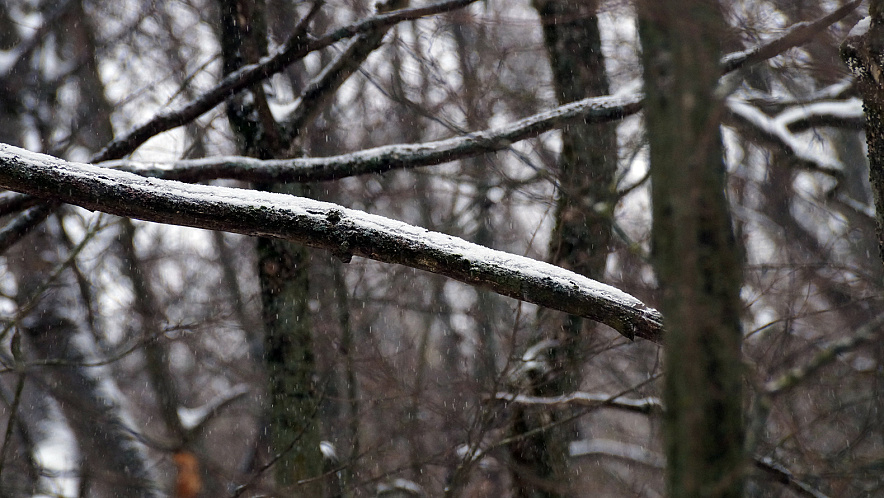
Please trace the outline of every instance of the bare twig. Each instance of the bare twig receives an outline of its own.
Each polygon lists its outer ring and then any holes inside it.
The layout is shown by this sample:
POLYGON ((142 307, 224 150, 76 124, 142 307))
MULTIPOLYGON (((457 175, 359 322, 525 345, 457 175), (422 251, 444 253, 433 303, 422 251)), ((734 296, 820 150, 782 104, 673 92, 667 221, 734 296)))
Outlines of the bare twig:
POLYGON ((759 456, 754 458, 754 465, 758 468, 764 471, 774 478, 778 482, 790 489, 796 492, 799 496, 811 498, 827 498, 827 496, 807 483, 795 477, 795 475, 785 467, 769 458, 759 456))
POLYGON ((851 335, 831 343, 820 351, 808 362, 792 369, 778 378, 767 383, 765 387, 765 395, 772 397, 776 396, 796 386, 808 378, 821 368, 835 361, 839 355, 857 348, 867 343, 879 340, 884 332, 884 313, 867 323, 851 335))

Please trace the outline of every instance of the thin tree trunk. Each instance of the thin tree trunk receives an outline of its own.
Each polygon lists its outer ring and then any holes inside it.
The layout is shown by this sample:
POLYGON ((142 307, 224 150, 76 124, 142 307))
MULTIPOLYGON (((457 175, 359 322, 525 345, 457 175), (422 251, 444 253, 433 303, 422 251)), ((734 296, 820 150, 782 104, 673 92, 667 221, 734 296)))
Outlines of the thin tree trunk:
MULTIPOLYGON (((549 251, 550 262, 597 280, 603 280, 611 233, 611 220, 616 193, 614 186, 617 158, 616 129, 614 124, 590 124, 577 122, 562 128, 562 150, 558 160, 556 216, 549 251)), ((565 0, 535 0, 534 5, 540 16, 558 104, 565 104, 585 98, 610 94, 596 11, 597 1, 571 2, 565 0)), ((570 479, 568 442, 576 437, 576 423, 569 423, 545 431, 529 438, 512 448, 511 454, 516 465, 514 480, 517 496, 526 498, 560 496, 570 479), (559 487, 537 485, 544 480, 555 481, 559 487)), ((581 375, 584 320, 580 317, 541 310, 538 317, 548 336, 558 339, 561 345, 555 356, 555 380, 547 385, 533 387, 532 395, 561 395, 579 388, 581 375)), ((537 423, 553 423, 565 414, 554 409, 549 414, 527 413, 551 410, 547 407, 517 407, 515 415, 516 424, 524 431, 537 430, 537 423)))
MULTIPOLYGON (((324 496, 322 479, 310 480, 323 474, 318 413, 318 396, 313 379, 316 369, 309 309, 309 287, 306 248, 278 239, 259 238, 257 243, 258 267, 264 328, 264 363, 268 378, 268 398, 267 411, 271 458, 278 458, 273 469, 277 487, 297 496, 324 496), (310 481, 299 486, 298 481, 310 481)), ((244 64, 255 61, 267 51, 265 8, 263 0, 221 0, 221 25, 220 34, 225 74, 233 72, 244 64)), ((235 98, 228 106, 228 119, 240 142, 244 153, 260 158, 271 158, 283 154, 285 146, 278 125, 271 115, 261 85, 249 89, 252 97, 249 102, 242 98, 235 98)), ((259 189, 302 195, 304 187, 275 184, 257 185, 259 189)))

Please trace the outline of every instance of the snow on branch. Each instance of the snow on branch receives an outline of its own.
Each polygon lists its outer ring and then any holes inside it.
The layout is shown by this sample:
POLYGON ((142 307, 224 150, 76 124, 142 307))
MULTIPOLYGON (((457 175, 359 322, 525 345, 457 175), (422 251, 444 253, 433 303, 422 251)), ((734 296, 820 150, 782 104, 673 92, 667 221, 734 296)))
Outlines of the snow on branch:
POLYGON ((655 397, 649 397, 637 399, 620 396, 616 397, 606 394, 579 392, 573 392, 567 395, 543 397, 539 396, 516 395, 505 392, 498 392, 494 397, 497 401, 520 405, 529 405, 583 407, 606 407, 644 414, 662 413, 663 409, 662 401, 655 397))
POLYGON ((665 458, 660 454, 638 445, 605 439, 585 439, 569 442, 569 453, 572 458, 596 455, 600 455, 641 464, 656 469, 663 469, 665 465, 665 458))
POLYGON ((472 244, 461 239, 382 217, 344 208, 334 204, 286 195, 215 186, 194 185, 142 176, 92 165, 70 162, 7 145, 0 145, 0 187, 112 214, 155 222, 284 239, 329 250, 346 261, 354 255, 389 263, 400 264, 436 273, 511 297, 598 321, 611 327, 630 339, 636 336, 662 343, 662 318, 659 312, 620 290, 550 264, 472 244))
MULTIPOLYGON (((105 165, 153 177, 193 182, 224 178, 258 182, 287 181, 307 182, 332 180, 369 173, 382 173, 390 170, 434 165, 506 149, 515 143, 557 128, 571 120, 582 118, 590 122, 605 122, 619 119, 641 111, 642 94, 634 93, 620 96, 606 96, 585 99, 530 116, 507 126, 479 131, 448 139, 420 144, 402 144, 379 147, 349 154, 322 158, 299 158, 264 161, 252 158, 233 156, 159 163, 124 161, 108 161, 105 165)), ((812 23, 799 23, 778 38, 748 50, 725 55, 721 61, 724 74, 770 58, 790 48, 806 43, 816 33, 841 19, 855 9, 859 2, 855 1, 812 23)), ((417 9, 408 9, 374 17, 317 39, 309 45, 310 50, 317 50, 343 38, 338 32, 364 34, 393 24, 377 20, 420 17, 413 11, 420 10, 422 15, 456 9, 468 4, 471 0, 460 0, 417 9)), ((803 118, 793 112, 785 123, 790 131, 797 132, 811 126, 830 124, 857 126, 857 116, 852 103, 842 107, 822 105, 806 109, 803 118)), ((167 115, 176 117, 174 126, 155 128, 150 136, 184 124, 210 109, 198 104, 212 100, 215 106, 223 100, 211 97, 230 80, 241 78, 240 73, 251 71, 249 85, 273 73, 258 67, 269 62, 276 54, 228 76, 215 88, 181 110, 167 115)), ((148 123, 117 140, 93 158, 94 163, 117 159, 126 154, 108 153, 115 143, 127 141, 127 136, 139 135, 139 130, 155 122, 165 122, 164 115, 159 115, 148 123)), ((240 85, 225 92, 238 91, 248 85, 240 85)), ((128 154, 146 140, 147 136, 132 147, 128 154)), ((309 52, 298 53, 299 58, 309 52)))
POLYGON ((185 430, 191 433, 191 439, 195 433, 204 429, 206 425, 226 408, 249 393, 249 388, 246 384, 237 385, 222 393, 203 405, 196 408, 178 407, 177 412, 179 418, 185 430))
POLYGON ((862 0, 855 0, 842 6, 831 13, 811 22, 801 22, 793 24, 781 35, 765 43, 746 50, 729 54, 722 59, 721 64, 723 73, 727 73, 751 64, 758 63, 776 56, 791 48, 801 45, 809 41, 817 34, 845 17, 852 12, 861 4, 862 0))
POLYGON ((370 173, 381 173, 392 170, 434 165, 506 149, 516 142, 533 137, 556 128, 571 120, 582 119, 590 123, 613 121, 638 112, 641 107, 641 94, 588 98, 536 114, 502 127, 483 130, 444 140, 415 144, 401 144, 384 146, 343 155, 320 158, 299 158, 275 160, 263 160, 238 156, 226 156, 161 163, 122 161, 105 162, 100 165, 132 172, 145 176, 191 182, 198 182, 221 178, 257 182, 309 182, 333 180, 370 173))
POLYGON ((131 153, 153 136, 188 123, 212 109, 230 96, 279 72, 292 63, 315 51, 325 48, 344 39, 392 26, 401 22, 455 10, 470 4, 477 0, 450 0, 423 7, 397 10, 386 14, 380 14, 330 32, 318 38, 310 38, 306 28, 323 3, 315 2, 311 10, 295 27, 293 35, 273 53, 260 59, 257 63, 246 65, 227 75, 214 87, 179 109, 158 114, 148 121, 112 142, 92 158, 93 162, 117 159, 131 153))
MULTIPOLYGON (((568 120, 580 117, 602 121, 614 120, 638 112, 641 107, 641 94, 633 94, 622 97, 603 97, 582 100, 525 119, 499 130, 487 130, 452 139, 418 145, 413 144, 383 147, 349 155, 320 159, 296 159, 259 162, 253 159, 226 157, 202 160, 173 162, 170 166, 183 168, 181 173, 170 172, 166 167, 131 164, 140 174, 184 181, 198 181, 221 177, 257 181, 313 181, 338 179, 342 177, 408 167, 432 165, 508 148, 514 142, 533 137, 557 127, 568 120), (268 172, 258 171, 259 167, 268 168, 268 172)), ((132 152, 151 137, 190 122, 222 102, 231 95, 280 71, 288 65, 312 52, 329 46, 345 38, 373 33, 404 21, 459 9, 477 0, 451 0, 425 7, 404 9, 378 15, 331 32, 317 39, 306 40, 306 27, 318 8, 319 1, 299 24, 294 35, 273 54, 226 76, 218 85, 178 110, 159 114, 149 121, 115 140, 92 158, 95 163, 118 159, 132 152)), ((780 37, 751 49, 726 55, 721 61, 723 74, 765 60, 810 40, 816 33, 843 18, 859 5, 857 0, 812 23, 798 23, 780 37)))
POLYGON ((865 117, 862 106, 862 101, 856 97, 844 100, 815 102, 799 105, 789 108, 777 115, 776 119, 785 125, 788 130, 794 133, 817 127, 827 126, 862 130, 865 123, 865 117))
MULTIPOLYGON (((728 115, 728 120, 745 130, 748 129, 755 137, 771 146, 779 148, 795 159, 802 168, 812 171, 824 173, 839 180, 843 175, 841 161, 824 154, 813 154, 808 151, 809 147, 790 132, 787 126, 788 121, 767 115, 759 109, 741 100, 734 98, 727 99, 728 115)), ((790 118, 787 114, 785 118, 790 118)))

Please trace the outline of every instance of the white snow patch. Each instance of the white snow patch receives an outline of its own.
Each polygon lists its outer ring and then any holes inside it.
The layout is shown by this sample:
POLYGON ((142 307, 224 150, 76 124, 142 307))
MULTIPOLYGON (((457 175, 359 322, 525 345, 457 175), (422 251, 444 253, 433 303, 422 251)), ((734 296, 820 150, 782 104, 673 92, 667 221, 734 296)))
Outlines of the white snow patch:
POLYGON ((839 101, 827 101, 811 103, 803 105, 790 107, 776 116, 774 119, 786 126, 795 122, 809 119, 814 116, 824 115, 842 119, 854 119, 863 117, 862 101, 855 97, 847 100, 839 101))
POLYGON ((249 386, 244 384, 239 384, 222 393, 203 405, 195 408, 178 407, 178 415, 183 427, 188 430, 192 430, 200 425, 210 417, 222 406, 246 394, 250 391, 249 386))
POLYGON ((848 38, 855 37, 860 37, 864 35, 869 31, 871 24, 871 17, 865 17, 858 22, 848 33, 848 38))
POLYGON ((53 408, 52 412, 41 425, 41 429, 46 437, 35 443, 34 457, 38 465, 43 471, 38 484, 39 493, 32 495, 36 498, 63 497, 73 497, 77 495, 80 480, 76 477, 79 466, 79 453, 77 448, 76 439, 71 429, 57 411, 53 408))

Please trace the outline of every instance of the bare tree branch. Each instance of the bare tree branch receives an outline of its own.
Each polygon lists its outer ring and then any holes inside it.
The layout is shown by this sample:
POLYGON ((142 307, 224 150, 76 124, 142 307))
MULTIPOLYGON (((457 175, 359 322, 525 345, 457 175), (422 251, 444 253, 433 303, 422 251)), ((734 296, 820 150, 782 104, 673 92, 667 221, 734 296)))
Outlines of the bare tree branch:
POLYGON ((116 139, 92 158, 92 162, 119 159, 132 152, 153 136, 188 123, 216 106, 232 95, 281 71, 289 65, 310 53, 327 47, 341 40, 365 33, 373 32, 406 21, 459 9, 477 0, 450 0, 424 7, 398 10, 387 14, 381 14, 347 26, 339 28, 316 39, 310 39, 307 35, 307 26, 317 12, 322 2, 315 3, 312 10, 299 23, 291 37, 272 54, 265 57, 255 64, 246 65, 226 76, 213 88, 177 110, 161 113, 123 136, 116 139))
POLYGON ((6 145, 0 145, 0 186, 9 189, 112 214, 163 223, 285 239, 329 250, 345 260, 355 255, 384 262, 400 264, 440 274, 511 297, 598 321, 611 327, 630 339, 638 336, 658 343, 662 341, 662 318, 658 312, 622 291, 552 265, 490 249, 439 233, 327 203, 285 195, 214 186, 190 185, 168 180, 146 178, 126 172, 66 161, 6 145))
POLYGON ((855 0, 846 4, 829 14, 811 22, 801 22, 793 25, 781 35, 766 43, 744 51, 729 54, 722 58, 721 65, 723 73, 727 73, 751 64, 758 63, 776 56, 791 48, 802 45, 808 42, 817 34, 847 16, 861 4, 863 0, 855 0))
POLYGON ((121 160, 101 163, 101 165, 135 173, 144 176, 191 182, 198 182, 221 178, 257 182, 309 182, 333 180, 370 173, 381 173, 392 170, 434 165, 506 149, 516 142, 530 138, 559 127, 570 121, 578 119, 593 123, 617 120, 638 112, 641 107, 641 95, 633 94, 622 97, 601 97, 585 99, 536 114, 502 127, 483 130, 448 139, 417 144, 401 144, 384 146, 343 155, 321 158, 299 158, 276 160, 262 160, 239 156, 231 156, 160 163, 149 163, 121 160))
POLYGON ((839 355, 881 338, 884 325, 884 313, 867 323, 853 334, 833 342, 821 350, 808 362, 792 369, 778 378, 767 383, 765 390, 766 396, 776 396, 794 387, 812 375, 821 368, 835 361, 839 355))
MULTIPOLYGON (((599 455, 641 464, 653 468, 662 470, 665 466, 665 459, 663 455, 639 445, 604 439, 585 439, 574 441, 570 445, 570 453, 572 458, 594 455, 599 455)), ((810 498, 828 498, 826 495, 809 484, 799 479, 787 468, 768 457, 756 456, 753 460, 754 466, 766 473, 777 482, 783 485, 800 496, 810 498)))
POLYGON ((753 460, 756 467, 766 472, 778 482, 790 489, 796 492, 799 496, 811 498, 827 498, 827 496, 807 483, 796 478, 794 474, 782 465, 767 457, 758 456, 753 460))
MULTIPOLYGON (((330 158, 306 158, 268 161, 260 161, 249 158, 227 157, 149 165, 134 163, 113 163, 117 167, 148 176, 194 182, 220 178, 240 179, 250 181, 296 181, 303 182, 331 180, 368 173, 382 173, 390 170, 439 164, 508 148, 514 143, 557 128, 570 120, 581 118, 594 122, 614 120, 636 113, 641 109, 641 94, 619 97, 601 97, 586 99, 526 118, 511 125, 494 130, 484 130, 455 138, 422 144, 393 145, 330 158), (181 172, 170 171, 170 168, 182 168, 181 172)), ((761 62, 809 41, 819 32, 848 15, 861 3, 856 0, 815 21, 798 24, 779 37, 751 49, 726 55, 721 60, 722 70, 725 74, 745 66, 761 62)), ((391 26, 397 22, 463 7, 472 1, 458 0, 419 9, 406 9, 375 17, 338 30, 316 40, 286 64, 346 37, 341 33, 364 34, 391 26)), ((268 69, 261 67, 275 57, 280 57, 279 52, 226 77, 218 86, 176 113, 191 120, 208 111, 211 107, 192 115, 187 110, 203 101, 207 101, 229 80, 236 79, 241 72, 250 71, 248 84, 235 87, 237 91, 272 74, 268 69)), ((857 126, 855 120, 837 116, 820 116, 824 123, 834 120, 838 124, 857 126)), ((102 153, 92 158, 95 163, 119 158, 124 155, 102 153)), ((228 89, 212 107, 227 97, 232 90, 228 89)), ((179 126, 184 122, 158 131, 154 134, 179 126)), ((162 114, 150 121, 163 121, 162 114)), ((280 51, 294 42, 290 40, 280 51)), ((128 135, 139 133, 137 128, 128 135)), ((798 127, 809 126, 802 122, 798 127)))
POLYGON ((42 204, 32 208, 12 220, 0 230, 0 253, 4 252, 47 218, 54 210, 57 204, 52 203, 48 204, 42 204))

